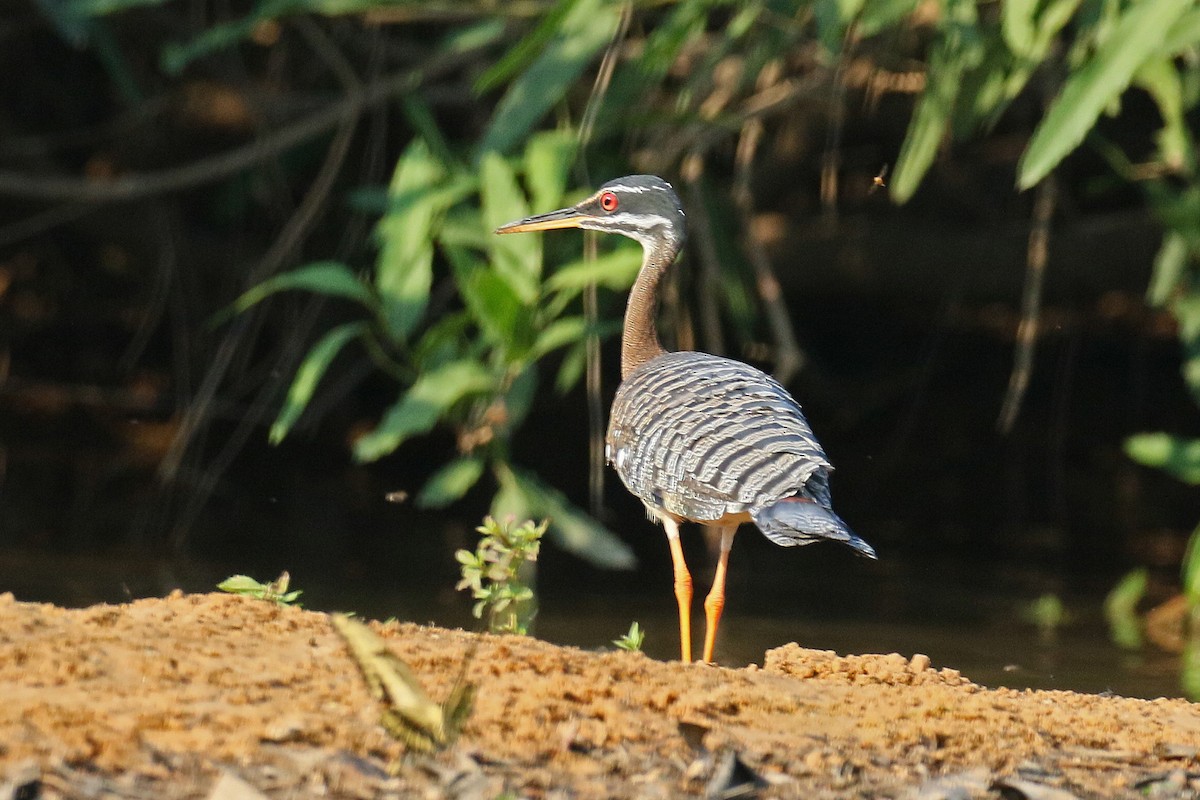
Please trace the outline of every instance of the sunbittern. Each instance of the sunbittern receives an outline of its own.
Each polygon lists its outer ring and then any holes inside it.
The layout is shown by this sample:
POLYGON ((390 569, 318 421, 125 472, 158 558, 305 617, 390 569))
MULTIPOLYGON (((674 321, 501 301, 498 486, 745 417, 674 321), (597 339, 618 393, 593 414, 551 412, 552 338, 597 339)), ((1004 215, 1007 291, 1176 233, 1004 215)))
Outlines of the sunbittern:
POLYGON ((790 547, 825 539, 844 542, 866 557, 876 557, 873 548, 853 533, 831 508, 829 474, 832 468, 796 401, 774 378, 742 362, 699 352, 666 352, 659 342, 655 319, 659 281, 681 250, 685 232, 684 212, 672 186, 657 176, 639 175, 612 180, 577 205, 502 225, 497 234, 574 227, 621 234, 642 243, 645 258, 628 299, 622 338, 622 380, 612 404, 605 453, 627 488, 643 502, 650 518, 664 524, 672 556, 683 662, 691 661, 690 611, 693 589, 679 538, 680 524, 687 521, 717 526, 720 534, 719 557, 711 590, 705 601, 706 625, 703 658, 712 661, 716 633, 724 606, 728 557, 738 525, 751 520, 774 543, 790 547))

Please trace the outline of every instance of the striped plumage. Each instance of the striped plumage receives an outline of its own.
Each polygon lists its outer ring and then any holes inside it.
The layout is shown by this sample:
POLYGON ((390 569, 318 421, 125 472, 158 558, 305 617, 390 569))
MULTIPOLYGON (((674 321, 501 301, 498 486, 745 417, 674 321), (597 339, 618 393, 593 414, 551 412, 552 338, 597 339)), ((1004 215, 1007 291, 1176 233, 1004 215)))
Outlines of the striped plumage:
POLYGON ((842 540, 869 556, 875 553, 831 511, 828 474, 832 468, 795 400, 773 378, 742 362, 698 352, 665 353, 645 363, 622 382, 612 405, 606 445, 607 456, 625 486, 648 507, 700 523, 755 521, 767 537, 781 546, 805 544, 824 538, 842 540), (791 497, 818 505, 812 512, 813 520, 825 519, 814 531, 784 527, 766 510, 791 497))
POLYGON ((690 660, 690 607, 693 586, 679 540, 679 523, 690 521, 715 525, 720 531, 720 555, 712 588, 704 602, 707 620, 703 659, 710 662, 725 595, 726 564, 737 526, 751 519, 770 540, 780 545, 800 545, 823 539, 845 542, 862 555, 874 558, 876 553, 832 511, 828 480, 831 467, 797 403, 776 380, 755 368, 733 360, 697 352, 666 353, 659 343, 655 322, 658 283, 679 252, 684 236, 684 213, 671 186, 659 177, 641 175, 612 180, 578 205, 501 226, 499 233, 578 227, 622 234, 643 244, 645 259, 629 298, 622 338, 622 381, 612 407, 606 445, 608 459, 630 491, 642 500, 650 517, 664 524, 672 554, 683 660, 690 660))

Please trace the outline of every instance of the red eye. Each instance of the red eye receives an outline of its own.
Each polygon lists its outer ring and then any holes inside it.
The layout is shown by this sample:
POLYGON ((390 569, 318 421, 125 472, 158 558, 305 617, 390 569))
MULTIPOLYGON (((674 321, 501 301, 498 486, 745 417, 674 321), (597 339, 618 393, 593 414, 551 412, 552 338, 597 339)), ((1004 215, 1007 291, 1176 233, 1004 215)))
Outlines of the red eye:
POLYGON ((599 201, 600 207, 606 212, 610 213, 618 209, 619 201, 616 195, 611 192, 605 192, 600 196, 599 201))

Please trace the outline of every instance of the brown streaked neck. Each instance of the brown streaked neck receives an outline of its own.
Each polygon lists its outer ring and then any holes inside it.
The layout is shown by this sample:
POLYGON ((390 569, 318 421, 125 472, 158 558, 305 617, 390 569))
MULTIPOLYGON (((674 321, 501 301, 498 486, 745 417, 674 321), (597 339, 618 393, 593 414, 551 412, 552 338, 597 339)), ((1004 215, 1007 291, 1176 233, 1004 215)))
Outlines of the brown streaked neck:
POLYGON ((673 262, 679 250, 679 244, 669 239, 660 239, 644 245, 644 261, 628 299, 622 335, 621 370, 623 380, 644 363, 666 352, 658 340, 656 314, 658 305, 658 289, 661 278, 673 262))

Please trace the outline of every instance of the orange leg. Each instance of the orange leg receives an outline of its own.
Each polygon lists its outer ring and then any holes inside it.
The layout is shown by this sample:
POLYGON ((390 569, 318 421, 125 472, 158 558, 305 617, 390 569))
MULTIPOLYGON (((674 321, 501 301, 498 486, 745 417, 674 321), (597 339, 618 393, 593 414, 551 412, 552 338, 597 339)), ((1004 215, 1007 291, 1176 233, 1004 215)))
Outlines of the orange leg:
POLYGON ((704 603, 706 618, 706 629, 703 654, 704 663, 712 663, 717 631, 725 603, 725 588, 728 558, 737 526, 720 528, 720 550, 712 587, 704 603))
POLYGON ((681 653, 681 660, 685 663, 691 662, 691 632, 690 607, 693 595, 692 579, 684 558, 679 536, 679 523, 669 518, 664 518, 663 521, 672 557, 674 578, 674 590, 678 606, 681 653))

